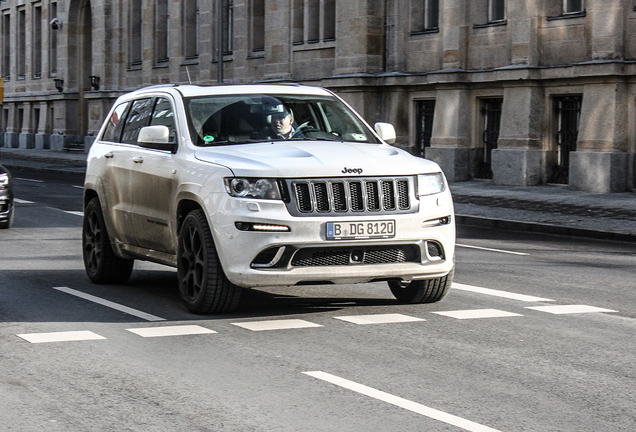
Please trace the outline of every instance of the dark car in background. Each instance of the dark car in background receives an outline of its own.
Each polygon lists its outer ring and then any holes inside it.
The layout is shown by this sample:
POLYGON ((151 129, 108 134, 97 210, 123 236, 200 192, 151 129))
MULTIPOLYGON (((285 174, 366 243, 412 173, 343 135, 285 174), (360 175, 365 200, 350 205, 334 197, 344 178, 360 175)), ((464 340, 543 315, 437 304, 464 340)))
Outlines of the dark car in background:
POLYGON ((10 173, 4 166, 0 165, 0 229, 6 229, 10 227, 13 220, 14 208, 14 204, 12 184, 12 178, 10 173))

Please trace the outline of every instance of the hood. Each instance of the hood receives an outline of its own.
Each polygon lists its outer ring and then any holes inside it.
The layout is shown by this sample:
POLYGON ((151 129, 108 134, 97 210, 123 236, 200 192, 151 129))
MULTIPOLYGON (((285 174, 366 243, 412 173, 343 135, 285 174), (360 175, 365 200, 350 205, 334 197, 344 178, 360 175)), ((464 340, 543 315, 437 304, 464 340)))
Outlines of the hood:
POLYGON ((230 169, 236 176, 288 178, 356 176, 364 177, 375 176, 413 175, 441 171, 435 162, 416 157, 400 149, 384 144, 375 144, 322 141, 288 141, 201 148, 195 150, 195 157, 200 160, 224 166, 230 169))

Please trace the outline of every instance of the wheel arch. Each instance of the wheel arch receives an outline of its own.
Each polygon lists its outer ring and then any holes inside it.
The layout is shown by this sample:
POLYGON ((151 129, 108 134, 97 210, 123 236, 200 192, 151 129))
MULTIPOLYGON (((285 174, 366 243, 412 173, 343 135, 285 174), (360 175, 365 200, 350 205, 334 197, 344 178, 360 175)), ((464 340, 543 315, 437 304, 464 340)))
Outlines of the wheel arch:
POLYGON ((180 199, 177 206, 177 213, 176 218, 177 224, 176 228, 178 233, 179 233, 184 220, 187 215, 194 210, 199 209, 203 211, 207 218, 209 224, 209 218, 205 210, 203 205, 194 197, 185 197, 180 199))

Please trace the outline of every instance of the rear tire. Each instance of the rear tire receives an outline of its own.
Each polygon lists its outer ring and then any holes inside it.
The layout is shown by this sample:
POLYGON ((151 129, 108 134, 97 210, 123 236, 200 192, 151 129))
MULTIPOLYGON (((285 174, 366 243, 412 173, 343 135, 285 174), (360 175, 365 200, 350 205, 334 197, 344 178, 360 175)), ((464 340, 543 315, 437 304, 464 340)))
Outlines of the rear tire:
POLYGON ((93 198, 86 207, 84 213, 82 236, 83 256, 86 273, 91 281, 98 284, 124 283, 130 278, 133 268, 134 260, 120 258, 116 256, 112 249, 109 236, 106 227, 100 203, 98 198, 93 198))
POLYGON ((389 281, 389 286, 392 293, 399 302, 412 304, 423 303, 433 303, 442 300, 448 292, 452 283, 454 274, 454 268, 445 276, 439 278, 424 280, 414 280, 409 283, 405 283, 397 281, 389 281))
POLYGON ((177 265, 180 294, 189 311, 199 314, 224 313, 233 311, 238 305, 241 293, 241 288, 231 283, 224 274, 214 243, 210 228, 202 210, 194 210, 187 215, 179 232, 177 265))

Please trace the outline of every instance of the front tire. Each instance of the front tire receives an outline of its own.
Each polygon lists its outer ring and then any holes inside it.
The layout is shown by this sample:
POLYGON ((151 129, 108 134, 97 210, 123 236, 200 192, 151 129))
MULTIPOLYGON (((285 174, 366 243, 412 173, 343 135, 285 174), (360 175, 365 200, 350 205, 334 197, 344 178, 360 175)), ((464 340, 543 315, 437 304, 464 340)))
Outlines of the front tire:
POLYGON ((0 229, 8 229, 12 226, 14 214, 14 207, 12 206, 7 219, 4 221, 0 222, 0 229))
POLYGON ((454 273, 454 268, 445 276, 439 278, 424 280, 415 280, 408 283, 397 281, 389 281, 389 286, 391 291, 397 300, 402 303, 414 304, 421 303, 434 303, 443 299, 448 292, 452 284, 454 273))
POLYGON ((134 260, 120 258, 116 256, 112 249, 109 236, 106 227, 100 203, 98 198, 93 198, 85 208, 82 233, 83 259, 87 275, 92 282, 99 284, 124 283, 130 278, 133 268, 134 260))
POLYGON ((238 305, 240 298, 241 288, 231 283, 224 274, 214 243, 210 228, 202 210, 195 210, 186 215, 179 233, 177 265, 179 285, 181 296, 188 310, 196 314, 224 313, 233 311, 238 305))

